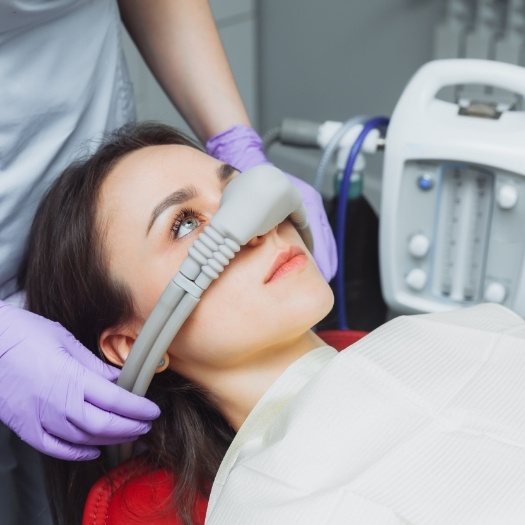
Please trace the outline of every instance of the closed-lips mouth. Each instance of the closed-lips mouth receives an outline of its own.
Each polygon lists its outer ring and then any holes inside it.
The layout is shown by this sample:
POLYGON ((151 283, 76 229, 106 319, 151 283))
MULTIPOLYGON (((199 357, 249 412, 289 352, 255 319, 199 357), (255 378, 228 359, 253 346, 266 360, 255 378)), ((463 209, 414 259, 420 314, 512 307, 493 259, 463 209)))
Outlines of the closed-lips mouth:
POLYGON ((297 246, 292 246, 288 249, 278 254, 271 267, 264 281, 266 283, 270 281, 279 268, 292 259, 298 255, 304 255, 304 250, 297 246))

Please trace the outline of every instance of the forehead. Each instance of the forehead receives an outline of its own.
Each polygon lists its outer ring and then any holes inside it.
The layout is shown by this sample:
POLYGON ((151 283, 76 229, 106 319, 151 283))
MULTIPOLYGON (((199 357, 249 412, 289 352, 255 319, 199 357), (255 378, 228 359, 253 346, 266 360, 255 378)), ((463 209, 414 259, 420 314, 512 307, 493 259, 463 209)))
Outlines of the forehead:
POLYGON ((99 224, 104 227, 122 220, 128 225, 148 221, 153 208, 170 193, 181 188, 192 186, 205 198, 216 200, 221 190, 217 174, 222 163, 199 150, 188 146, 177 145, 148 146, 129 154, 117 162, 111 170, 102 184, 98 198, 97 212, 99 224))
POLYGON ((206 180, 213 175, 213 169, 219 162, 201 151, 192 147, 180 145, 163 145, 161 146, 149 146, 130 153, 118 161, 109 173, 104 184, 108 186, 123 184, 129 186, 145 180, 148 184, 155 182, 160 183, 165 179, 171 182, 178 182, 185 183, 188 178, 194 182, 202 179, 206 180))

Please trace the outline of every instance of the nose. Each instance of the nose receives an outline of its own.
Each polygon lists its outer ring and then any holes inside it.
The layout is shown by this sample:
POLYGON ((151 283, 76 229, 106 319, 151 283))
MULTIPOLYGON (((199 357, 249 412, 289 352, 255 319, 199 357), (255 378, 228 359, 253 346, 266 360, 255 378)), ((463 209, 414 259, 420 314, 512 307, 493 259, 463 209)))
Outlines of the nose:
POLYGON ((276 233, 278 226, 276 226, 266 233, 262 235, 253 237, 245 246, 252 247, 252 248, 260 245, 263 243, 265 238, 276 234, 276 233))

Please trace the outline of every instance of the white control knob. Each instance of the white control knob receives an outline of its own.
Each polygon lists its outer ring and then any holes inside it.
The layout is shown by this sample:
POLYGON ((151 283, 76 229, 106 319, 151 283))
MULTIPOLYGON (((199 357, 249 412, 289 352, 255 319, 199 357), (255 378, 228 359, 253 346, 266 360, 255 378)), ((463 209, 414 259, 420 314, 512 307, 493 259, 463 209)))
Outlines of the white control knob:
POLYGON ((414 234, 409 241, 408 250, 411 255, 417 258, 421 258, 426 256, 429 250, 430 242, 428 238, 423 234, 414 234))
POLYGON ((501 186, 498 192, 497 199, 499 206, 504 209, 509 209, 513 208, 516 204, 518 199, 518 191, 516 187, 508 184, 501 186))
POLYGON ((410 271, 407 275, 405 279, 407 285, 414 290, 419 291, 423 290, 426 284, 427 279, 427 275, 425 271, 419 268, 415 268, 410 271))
POLYGON ((484 293, 484 300, 488 302, 498 303, 502 304, 506 297, 506 290, 504 286, 500 283, 496 282, 493 282, 487 286, 484 293))

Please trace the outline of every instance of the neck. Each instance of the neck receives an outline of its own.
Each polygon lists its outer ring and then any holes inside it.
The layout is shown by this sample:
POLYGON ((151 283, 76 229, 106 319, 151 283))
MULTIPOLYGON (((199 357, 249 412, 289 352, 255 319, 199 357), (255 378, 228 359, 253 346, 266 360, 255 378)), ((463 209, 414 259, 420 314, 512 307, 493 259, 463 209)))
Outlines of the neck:
POLYGON ((261 359, 251 361, 247 364, 223 372, 216 375, 207 388, 214 396, 219 408, 232 427, 237 431, 243 423, 256 404, 283 372, 295 361, 310 351, 326 344, 310 330, 304 334, 289 341, 265 349, 261 354, 261 359))

